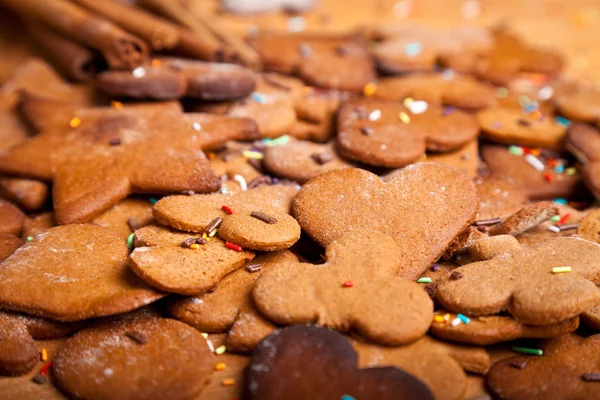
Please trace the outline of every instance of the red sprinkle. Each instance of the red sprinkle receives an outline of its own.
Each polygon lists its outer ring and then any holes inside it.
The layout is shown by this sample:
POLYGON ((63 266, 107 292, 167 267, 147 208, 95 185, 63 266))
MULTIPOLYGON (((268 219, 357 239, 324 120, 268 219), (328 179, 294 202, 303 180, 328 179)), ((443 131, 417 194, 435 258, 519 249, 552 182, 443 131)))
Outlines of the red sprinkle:
POLYGON ((554 181, 554 177, 552 176, 550 172, 545 172, 544 176, 545 180, 549 182, 553 182, 554 181))
POLYGON ((230 215, 232 215, 234 213, 232 209, 229 207, 225 205, 224 204, 221 208, 223 211, 230 215))
POLYGON ((345 281, 342 285, 342 287, 348 288, 349 287, 353 287, 354 285, 354 281, 348 280, 350 281, 345 281))
POLYGON ((227 248, 240 252, 243 250, 241 246, 234 244, 230 242, 226 242, 225 244, 227 248))
POLYGON ((40 370, 40 374, 45 376, 46 373, 52 365, 52 362, 50 361, 40 370))
POLYGON ((556 225, 559 226, 563 224, 568 220, 571 215, 572 214, 568 213, 564 215, 559 219, 559 220, 556 225))

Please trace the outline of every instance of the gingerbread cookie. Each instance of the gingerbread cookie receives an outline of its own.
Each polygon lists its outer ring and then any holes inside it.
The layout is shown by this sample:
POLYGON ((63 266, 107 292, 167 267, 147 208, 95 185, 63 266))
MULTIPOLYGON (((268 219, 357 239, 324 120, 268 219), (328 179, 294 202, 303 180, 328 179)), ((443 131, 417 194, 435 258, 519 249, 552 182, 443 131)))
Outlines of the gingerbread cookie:
POLYGON ((16 251, 20 246, 24 244, 24 240, 14 235, 6 233, 0 233, 0 263, 6 259, 16 251))
POLYGON ((537 326, 524 324, 509 316, 497 315, 477 317, 470 317, 468 324, 463 323, 453 326, 452 322, 458 318, 457 314, 438 311, 435 316, 443 317, 439 320, 435 318, 430 328, 430 333, 444 340, 472 345, 485 346, 525 338, 552 338, 575 331, 579 325, 579 316, 547 325, 537 326))
POLYGON ((600 209, 596 209, 590 213, 584 218, 580 221, 577 230, 577 234, 584 239, 592 241, 600 244, 600 209))
POLYGON ((371 165, 393 168, 401 167, 419 161, 423 156, 426 150, 440 152, 455 150, 466 144, 476 137, 479 129, 473 116, 457 110, 447 114, 439 107, 429 105, 425 111, 414 113, 409 108, 394 102, 369 99, 361 99, 347 102, 341 107, 338 117, 338 148, 342 156, 371 165))
POLYGON ((524 190, 520 187, 511 179, 489 176, 476 179, 475 181, 479 195, 479 212, 478 221, 490 220, 499 218, 503 218, 515 213, 528 203, 529 199, 524 190))
POLYGON ((364 229, 340 237, 328 245, 325 256, 326 264, 314 265, 295 262, 282 263, 274 270, 265 272, 257 281, 253 290, 253 297, 260 313, 276 323, 285 324, 315 323, 343 331, 354 330, 375 342, 393 345, 410 343, 423 336, 430 325, 433 309, 433 305, 428 295, 417 284, 398 277, 404 267, 402 263, 402 249, 389 237, 381 233, 364 229), (409 324, 405 319, 407 315, 411 315, 409 324), (295 287, 295 291, 290 291, 289 287, 295 287))
POLYGON ((54 320, 42 318, 27 314, 8 311, 0 311, 0 316, 9 318, 13 320, 15 324, 20 323, 24 323, 28 332, 34 340, 48 340, 60 338, 71 335, 84 327, 85 322, 62 322, 54 320))
POLYGON ((52 372, 58 386, 71 395, 91 399, 102 399, 112 397, 117 393, 121 396, 131 399, 167 398, 176 399, 189 399, 199 394, 211 379, 213 367, 213 356, 208 347, 206 341, 199 332, 185 324, 174 320, 161 318, 138 318, 131 320, 105 324, 79 332, 60 347, 53 360, 52 372))
POLYGON ((272 322, 264 318, 257 310, 253 303, 247 305, 241 309, 236 319, 227 334, 226 341, 227 348, 232 352, 247 353, 251 352, 263 339, 275 331, 278 328, 272 322))
POLYGON ((473 222, 477 214, 478 199, 475 186, 471 180, 460 171, 439 164, 423 163, 409 166, 386 182, 370 172, 352 168, 332 171, 315 178, 304 185, 294 200, 294 214, 303 230, 321 246, 325 246, 349 231, 378 230, 392 236, 400 247, 404 264, 402 276, 408 279, 415 279, 441 256, 452 241, 473 222), (428 203, 428 207, 421 206, 428 203))
POLYGON ((11 203, 0 199, 0 233, 13 235, 18 236, 20 235, 23 228, 23 224, 25 223, 25 215, 15 206, 11 203))
POLYGON ((340 334, 321 327, 311 326, 295 326, 278 330, 261 342, 254 352, 248 370, 246 387, 248 398, 265 400, 278 399, 311 399, 318 400, 347 398, 384 400, 391 399, 434 399, 425 384, 402 370, 392 367, 359 369, 357 355, 349 342, 340 334), (314 369, 313 365, 318 365, 323 368, 314 369))
MULTIPOLYGON (((476 110, 496 106, 496 94, 493 88, 468 76, 447 76, 443 74, 415 74, 407 76, 384 78, 379 81, 374 96, 386 100, 401 101, 412 110, 422 106, 420 102, 425 102, 429 105, 456 107, 462 109, 476 110)), ((451 108, 445 112, 450 113, 451 108)))
POLYGON ((600 331, 600 305, 598 305, 587 311, 581 315, 581 321, 587 326, 597 331, 600 331))
POLYGON ((57 225, 54 219, 54 214, 51 212, 46 212, 27 218, 23 227, 22 237, 25 238, 32 237, 32 238, 45 231, 57 225))
POLYGON ((524 246, 532 246, 542 241, 549 239, 563 236, 567 237, 576 234, 578 226, 581 221, 591 211, 581 211, 567 205, 558 204, 559 211, 558 218, 556 222, 556 216, 550 220, 542 223, 536 227, 520 234, 515 238, 524 246))
POLYGON ((151 225, 137 230, 134 234, 134 242, 135 248, 130 257, 130 266, 142 279, 152 286, 164 291, 188 295, 195 295, 204 293, 215 287, 224 276, 240 268, 247 262, 254 258, 254 252, 237 248, 233 248, 229 242, 225 242, 218 237, 204 238, 198 235, 191 235, 155 225, 151 225))
POLYGON ((459 400, 464 398, 467 386, 467 377, 459 361, 454 359, 452 351, 468 365, 473 366, 481 373, 485 373, 489 367, 489 356, 485 349, 446 344, 426 336, 418 341, 409 345, 400 347, 387 347, 359 341, 351 341, 352 345, 358 354, 359 364, 362 368, 369 367, 390 366, 402 369, 424 382, 438 400, 459 400))
POLYGON ((223 218, 228 215, 228 211, 249 213, 264 207, 281 212, 290 213, 292 201, 298 192, 298 189, 292 186, 278 185, 269 185, 233 194, 223 194, 219 193, 206 195, 182 196, 172 196, 161 199, 154 207, 154 216, 161 223, 179 230, 191 232, 202 232, 211 221, 218 217, 223 218))
POLYGON ((275 146, 265 149, 263 164, 268 171, 278 177, 292 180, 300 183, 304 183, 316 176, 331 170, 349 167, 353 166, 342 159, 335 150, 333 143, 325 144, 318 144, 305 141, 293 141, 283 145, 275 146))
POLYGON ((248 43, 258 51, 266 70, 296 75, 310 85, 331 89, 359 92, 370 82, 375 79, 375 73, 372 61, 368 53, 366 39, 360 34, 341 35, 308 33, 279 33, 262 31, 248 39, 248 43))
POLYGON ((481 111, 477 114, 477 118, 481 127, 483 137, 493 142, 508 145, 514 145, 530 147, 536 147, 558 151, 563 150, 563 142, 566 136, 567 131, 565 126, 557 122, 550 116, 540 119, 533 117, 531 113, 527 113, 521 110, 497 107, 481 111))
POLYGON ((17 321, 4 315, 0 315, 0 375, 7 375, 12 376, 25 374, 29 371, 37 364, 39 355, 36 345, 32 338, 27 331, 25 324, 21 321, 17 321))
POLYGON ((265 271, 275 267, 280 263, 298 260, 288 249, 284 251, 264 254, 247 263, 244 268, 239 269, 231 273, 221 280, 214 291, 193 297, 176 299, 169 304, 169 311, 171 315, 203 332, 226 332, 235 322, 242 311, 252 304, 252 297, 251 292, 255 282, 265 271))
POLYGON ((91 222, 97 225, 115 230, 121 237, 124 241, 128 238, 130 234, 138 229, 151 224, 155 221, 152 212, 153 205, 148 199, 136 198, 129 198, 120 202, 96 218, 91 222))
POLYGON ((479 61, 491 51, 494 43, 492 35, 487 29, 476 27, 455 27, 443 29, 432 29, 419 25, 402 22, 385 24, 376 28, 374 33, 376 38, 383 39, 374 49, 374 54, 378 67, 386 73, 400 73, 418 71, 429 71, 434 70, 438 63, 454 70, 470 71, 475 69, 479 61))
POLYGON ((53 228, 39 235, 19 249, 14 255, 2 263, 0 269, 0 278, 4 283, 0 289, 0 303, 3 308, 61 321, 74 321, 126 312, 161 298, 165 295, 155 291, 143 284, 127 266, 129 255, 125 242, 114 232, 108 229, 89 224, 63 226, 53 228))
POLYGON ((559 210, 558 206, 552 202, 545 201, 547 202, 539 202, 530 204, 522 208, 522 209, 496 224, 491 227, 488 232, 490 236, 501 235, 511 235, 516 236, 529 230, 537 226, 558 214, 559 210))
POLYGON ((197 134, 196 143, 202 150, 210 150, 218 148, 226 144, 227 142, 236 140, 247 141, 258 139, 259 137, 258 125, 255 121, 249 118, 240 118, 201 113, 187 113, 183 115, 183 121, 191 127, 197 134))
POLYGON ((186 97, 208 101, 221 101, 242 98, 252 93, 255 88, 253 73, 249 70, 238 65, 206 62, 174 58, 156 58, 147 64, 139 66, 132 71, 109 70, 99 74, 97 80, 98 87, 101 91, 112 95, 143 99, 165 100, 186 97))
POLYGON ((478 241, 469 249, 473 259, 482 261, 460 267, 456 271, 461 273, 461 279, 449 280, 439 285, 436 292, 436 298, 445 309, 455 312, 460 312, 469 316, 486 316, 506 311, 523 323, 533 325, 548 325, 572 318, 588 310, 600 301, 600 290, 596 286, 600 281, 600 245, 574 238, 558 238, 545 241, 529 248, 522 248, 512 236, 496 236, 478 241), (477 294, 472 291, 472 287, 478 287, 477 294), (561 273, 562 268, 568 268, 567 273, 561 273), (479 295, 486 292, 486 296, 479 295))
POLYGON ((555 97, 554 100, 559 112, 567 118, 577 121, 582 121, 592 123, 596 123, 600 118, 600 91, 594 88, 584 87, 578 87, 577 89, 566 93, 562 93, 555 97))
POLYGON ((528 399, 550 400, 559 399, 591 399, 596 397, 598 393, 598 345, 600 341, 600 335, 595 335, 585 338, 574 334, 561 336, 543 343, 538 347, 543 353, 542 357, 528 356, 517 356, 502 360, 494 365, 486 376, 486 387, 494 397, 513 400, 528 399))
POLYGON ((486 145, 481 148, 481 157, 486 164, 492 177, 511 179, 532 200, 544 200, 558 198, 569 198, 579 189, 578 185, 581 180, 581 176, 574 168, 570 170, 563 163, 563 172, 556 172, 556 167, 551 167, 550 160, 543 160, 538 156, 526 153, 518 154, 511 154, 509 148, 502 146, 486 145))
POLYGON ((23 209, 27 211, 36 211, 42 209, 46 203, 49 195, 49 190, 47 185, 43 182, 37 180, 13 178, 3 177, 5 178, 0 178, 0 196, 16 204, 23 209))

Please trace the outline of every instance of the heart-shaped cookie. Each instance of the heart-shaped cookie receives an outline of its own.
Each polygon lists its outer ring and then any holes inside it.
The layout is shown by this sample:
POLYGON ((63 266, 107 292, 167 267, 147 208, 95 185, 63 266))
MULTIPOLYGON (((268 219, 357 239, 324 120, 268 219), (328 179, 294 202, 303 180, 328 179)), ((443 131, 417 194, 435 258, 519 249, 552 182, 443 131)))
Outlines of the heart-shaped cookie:
POLYGON ((440 164, 422 163, 407 167, 387 182, 383 182, 379 177, 365 170, 350 168, 328 172, 315 178, 303 186, 294 201, 293 212, 303 230, 321 245, 325 246, 349 231, 377 230, 392 236, 400 247, 403 264, 402 276, 408 279, 415 279, 436 260, 440 257, 454 238, 470 225, 476 217, 478 205, 477 191, 473 182, 461 171, 440 164))

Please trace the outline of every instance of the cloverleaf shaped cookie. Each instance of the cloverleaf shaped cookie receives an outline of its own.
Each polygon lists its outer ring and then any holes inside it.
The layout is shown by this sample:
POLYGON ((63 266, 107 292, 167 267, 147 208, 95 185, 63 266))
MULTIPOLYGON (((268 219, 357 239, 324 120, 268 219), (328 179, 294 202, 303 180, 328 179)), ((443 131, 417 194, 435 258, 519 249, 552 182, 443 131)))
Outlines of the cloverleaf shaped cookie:
POLYGON ((293 212, 304 232, 324 247, 348 232, 361 232, 366 229, 380 231, 392 237, 401 248, 400 257, 402 263, 401 276, 408 279, 416 279, 441 256, 453 240, 475 220, 478 206, 477 191, 472 180, 459 170, 439 164, 422 163, 408 166, 385 182, 375 175, 362 169, 349 168, 332 171, 318 176, 304 185, 294 200, 293 212))
POLYGON ((338 119, 338 148, 342 156, 371 165, 392 168, 402 167, 422 159, 426 150, 437 152, 445 152, 457 149, 468 143, 477 136, 479 128, 474 117, 462 111, 454 110, 448 113, 438 106, 428 105, 425 110, 413 111, 409 107, 397 102, 369 99, 358 99, 344 103, 339 112, 338 119))
POLYGON ((349 398, 362 399, 397 400, 420 399, 426 400, 434 399, 428 388, 416 378, 400 369, 388 367, 359 369, 356 351, 344 336, 328 329, 314 326, 295 326, 278 330, 262 341, 253 353, 247 376, 247 398, 253 400, 298 399, 323 400, 349 398))
POLYGON ((433 305, 427 293, 417 284, 397 277, 402 265, 402 251, 393 239, 379 232, 365 229, 345 235, 327 246, 325 258, 326 264, 314 265, 297 262, 282 263, 271 271, 266 271, 257 281, 253 290, 253 297, 259 311, 266 317, 274 322, 287 325, 291 324, 314 323, 342 331, 355 330, 365 337, 380 343, 394 345, 409 343, 423 336, 429 327, 433 314, 433 305))
POLYGON ((598 396, 598 368, 600 364, 600 335, 593 335, 586 338, 574 334, 570 334, 546 341, 539 347, 543 352, 543 356, 539 357, 529 356, 518 356, 505 359, 498 362, 492 367, 486 377, 486 385, 492 396, 505 399, 518 400, 536 399, 543 400, 568 399, 592 399, 598 396))
POLYGON ((523 324, 538 325, 552 324, 577 316, 591 308, 600 302, 600 290, 596 285, 600 283, 600 245, 576 238, 558 238, 545 241, 529 248, 522 248, 514 237, 501 235, 480 240, 468 249, 475 260, 483 260, 455 269, 463 275, 460 279, 447 281, 438 286, 436 296, 443 307, 447 310, 472 316, 480 316, 493 315, 505 310, 523 324), (564 273, 552 272, 555 267, 570 267, 570 272, 564 273))

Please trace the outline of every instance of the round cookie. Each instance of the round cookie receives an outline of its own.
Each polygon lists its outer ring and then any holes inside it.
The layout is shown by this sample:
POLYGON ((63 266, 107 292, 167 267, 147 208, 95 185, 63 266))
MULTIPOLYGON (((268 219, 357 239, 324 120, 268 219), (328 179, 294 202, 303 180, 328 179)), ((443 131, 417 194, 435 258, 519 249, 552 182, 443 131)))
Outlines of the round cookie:
POLYGON ((560 113, 566 117, 573 120, 594 123, 600 119, 600 91, 593 88, 583 88, 581 87, 576 90, 556 96, 554 100, 560 113))
POLYGON ((5 315, 0 315, 0 375, 7 375, 12 376, 25 374, 29 371, 37 364, 39 355, 36 345, 23 322, 17 321, 5 315))
POLYGON ((23 228, 23 224, 25 223, 25 215, 15 206, 11 203, 0 198, 0 233, 5 234, 9 234, 19 236, 23 228))
POLYGON ((94 400, 114 397, 117 392, 120 397, 136 400, 161 398, 178 399, 189 399, 201 392, 211 379, 213 367, 213 356, 205 340, 198 331, 181 322, 162 318, 140 318, 127 321, 121 321, 102 325, 82 331, 66 341, 59 349, 54 357, 52 371, 58 385, 72 396, 94 400))
POLYGON ((583 238, 600 244, 600 209, 595 209, 597 210, 593 211, 580 221, 577 231, 578 235, 583 238))

